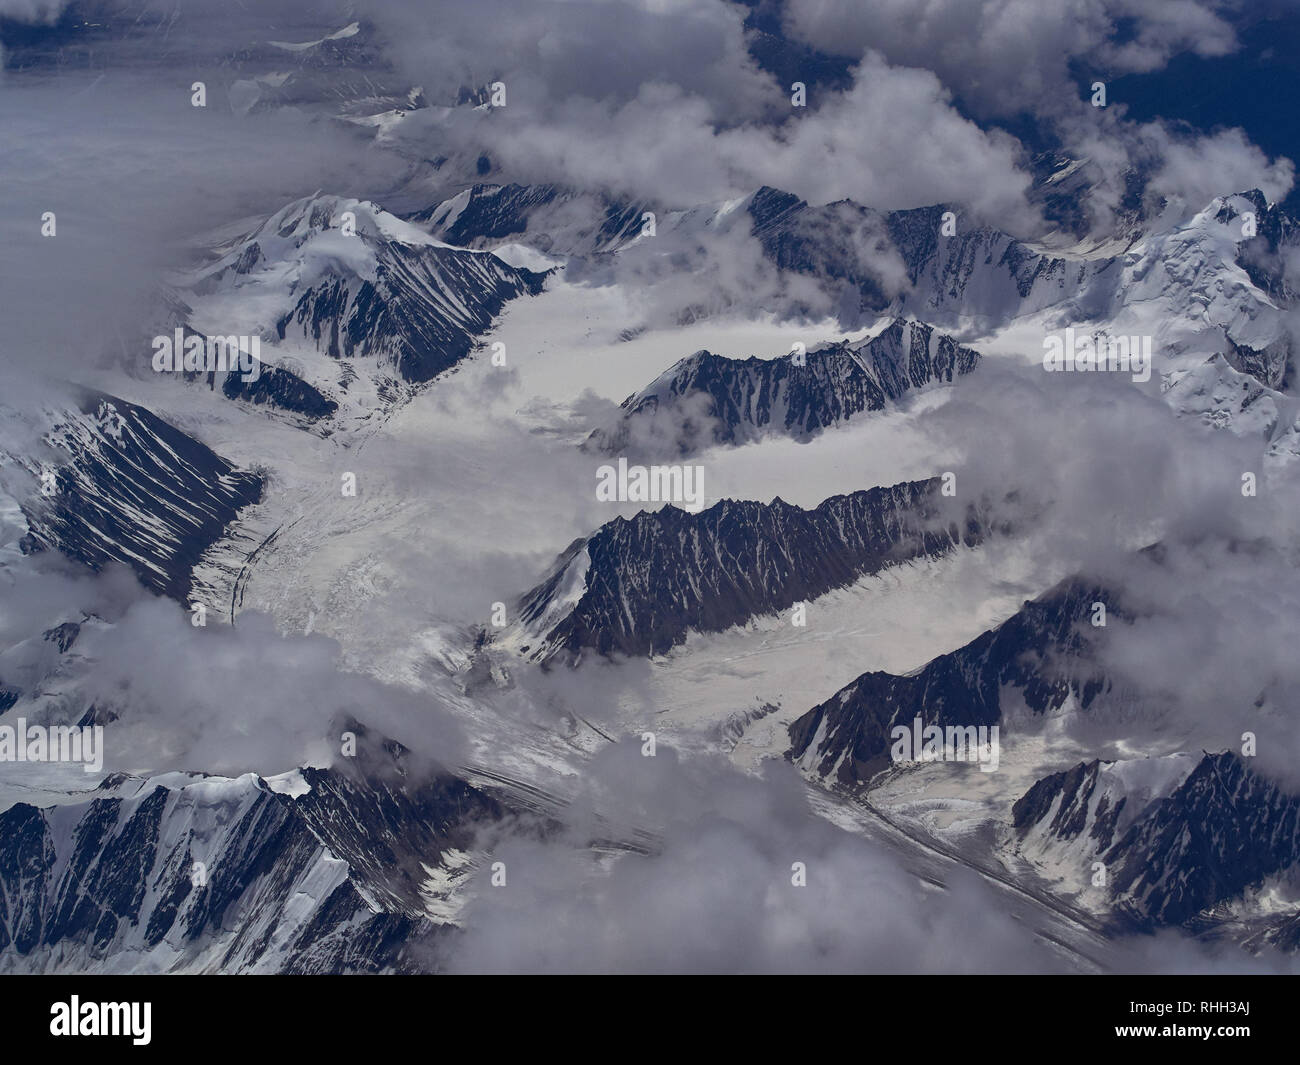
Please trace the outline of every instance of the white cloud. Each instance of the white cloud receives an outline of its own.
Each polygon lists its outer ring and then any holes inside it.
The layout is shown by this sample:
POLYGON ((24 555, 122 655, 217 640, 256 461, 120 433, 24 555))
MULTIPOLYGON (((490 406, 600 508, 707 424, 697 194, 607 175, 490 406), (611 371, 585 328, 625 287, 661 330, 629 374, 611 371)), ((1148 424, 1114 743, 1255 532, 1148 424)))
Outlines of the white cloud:
POLYGON ((983 117, 1011 116, 1023 111, 1040 114, 1062 110, 1081 96, 1083 88, 1071 79, 1070 61, 1080 56, 1117 74, 1155 70, 1181 51, 1214 57, 1235 49, 1235 32, 1217 11, 1225 5, 1184 0, 924 0, 887 0, 869 5, 846 0, 788 0, 785 26, 792 34, 825 52, 854 57, 869 49, 881 52, 893 63, 933 70, 964 102, 983 117), (1122 23, 1133 30, 1122 42, 1117 33, 1122 23))

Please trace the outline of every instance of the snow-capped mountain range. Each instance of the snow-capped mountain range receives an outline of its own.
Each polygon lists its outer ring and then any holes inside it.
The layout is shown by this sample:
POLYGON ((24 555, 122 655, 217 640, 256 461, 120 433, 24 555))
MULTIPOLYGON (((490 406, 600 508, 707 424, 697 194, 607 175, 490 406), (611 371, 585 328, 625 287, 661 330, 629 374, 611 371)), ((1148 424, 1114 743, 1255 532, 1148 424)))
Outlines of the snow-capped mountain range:
MULTIPOLYGON (((15 605, 0 618, 0 725, 144 727, 133 686, 96 687, 97 651, 152 607, 180 626, 196 606, 231 643, 212 653, 244 698, 245 640, 375 684, 344 718, 322 722, 295 704, 267 735, 277 771, 220 772, 199 762, 214 700, 179 700, 165 768, 123 762, 90 779, 0 762, 0 972, 412 972, 442 969, 473 928, 501 869, 552 900, 573 852, 584 876, 621 877, 634 861, 672 857, 685 799, 651 802, 617 754, 662 744, 663 764, 713 767, 726 813, 750 806, 725 789, 783 777, 803 819, 867 840, 926 892, 968 873, 1029 907, 1064 969, 1105 968, 1098 946, 1157 929, 1293 956, 1300 948, 1300 785, 1266 760, 1115 666, 1114 644, 1152 614, 1124 587, 1051 550, 1036 484, 981 481, 980 453, 1003 445, 950 429, 993 396, 1009 425, 1035 416, 1008 381, 1042 392, 1044 339, 1065 331, 1150 338, 1151 381, 1126 381, 1163 416, 1252 487, 1258 525, 1217 514, 1105 547, 1124 559, 1223 539, 1243 569, 1295 556, 1281 520, 1300 454, 1295 343, 1297 221, 1258 190, 1225 189, 1206 203, 1129 203, 1108 235, 1085 235, 1066 215, 1093 164, 1063 157, 1043 169, 1031 198, 1058 226, 1033 240, 996 229, 954 203, 885 210, 845 199, 818 204, 768 185, 719 203, 652 203, 615 189, 511 180, 484 159, 407 158, 402 180, 374 200, 322 191, 192 238, 190 263, 157 285, 153 319, 74 381, 44 380, 42 405, 0 396, 0 573, 15 605), (1001 729, 1002 761, 992 772, 894 757, 894 730, 923 725, 1001 729), (259 338, 259 371, 152 372, 151 335, 259 338), (703 470, 700 507, 593 494, 597 470, 628 462, 703 470), (379 701, 392 697, 416 738, 389 739, 379 701), (142 587, 94 599, 78 581, 118 581, 126 569, 142 587), (1283 540, 1256 563, 1249 544, 1283 540)), ((408 114, 451 121, 490 108, 479 85, 439 110, 388 61, 371 24, 359 20, 312 41, 258 41, 232 59, 231 112, 248 117, 304 107, 389 151, 408 114)), ((1257 700, 1221 709, 1283 723, 1296 710, 1285 663, 1243 662, 1257 700)), ((1193 668, 1214 642, 1213 631, 1169 646, 1193 668)), ((1079 438, 1078 451, 1124 451, 1124 440, 1079 438)), ((1233 605, 1217 587, 1206 591, 1205 613, 1233 605)), ((1083 391, 1075 403, 1107 407, 1114 395, 1083 391)))

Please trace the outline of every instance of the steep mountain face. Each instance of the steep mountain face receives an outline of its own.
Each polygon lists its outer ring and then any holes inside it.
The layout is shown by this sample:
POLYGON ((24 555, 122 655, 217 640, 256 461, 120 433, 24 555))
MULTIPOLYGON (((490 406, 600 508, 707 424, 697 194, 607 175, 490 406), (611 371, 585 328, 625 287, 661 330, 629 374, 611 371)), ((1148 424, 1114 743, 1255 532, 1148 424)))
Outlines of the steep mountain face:
POLYGON ((438 867, 441 856, 451 854, 453 861, 447 875, 462 869, 456 856, 466 854, 474 847, 476 828, 498 822, 508 810, 498 800, 457 777, 444 773, 419 783, 400 767, 405 752, 397 752, 397 772, 383 767, 359 775, 308 768, 298 772, 310 790, 294 798, 294 810, 333 854, 346 857, 353 880, 367 899, 388 911, 415 917, 438 911, 434 904, 448 900, 431 897, 430 867, 438 867))
POLYGON ((356 21, 322 34, 313 34, 314 39, 294 40, 306 33, 294 33, 287 25, 283 35, 292 39, 251 43, 230 56, 230 64, 240 76, 228 88, 230 107, 239 112, 258 112, 290 107, 321 109, 342 117, 367 116, 422 102, 392 66, 376 37, 374 27, 367 21, 356 21))
POLYGON ((1291 350, 1284 311, 1291 293, 1282 280, 1286 259, 1296 246, 1296 224, 1278 209, 1268 209, 1259 190, 1216 199, 1185 221, 1150 220, 1144 230, 1106 244, 1053 249, 1024 242, 987 227, 968 227, 957 217, 955 235, 943 235, 945 205, 883 213, 846 201, 814 208, 788 193, 764 187, 747 204, 756 234, 769 258, 785 269, 814 276, 827 285, 852 290, 864 315, 903 311, 939 325, 974 319, 990 329, 1014 318, 1053 309, 1077 323, 1123 321, 1126 312, 1161 308, 1158 317, 1144 315, 1162 352, 1174 355, 1193 346, 1209 355, 1239 346, 1260 354, 1243 362, 1242 368, 1271 389, 1280 386, 1291 350), (1259 210, 1261 230, 1255 237, 1244 236, 1242 214, 1259 210))
POLYGON ((476 337, 486 331, 509 299, 540 291, 543 275, 511 267, 491 254, 466 251, 442 244, 370 203, 318 195, 288 205, 190 280, 191 301, 202 318, 195 327, 222 320, 226 309, 240 301, 263 316, 225 331, 277 337, 281 342, 302 343, 335 359, 368 359, 406 383, 423 383, 455 365, 469 353, 476 337))
MULTIPOLYGON (((339 405, 303 379, 286 365, 271 365, 253 356, 250 337, 250 348, 240 348, 241 358, 246 358, 253 371, 246 375, 236 370, 184 371, 174 374, 177 378, 192 384, 206 385, 209 391, 219 390, 225 398, 250 405, 274 408, 295 417, 306 427, 335 413, 339 405)), ((154 334, 174 337, 176 328, 185 342, 196 336, 207 346, 209 337, 187 325, 195 311, 179 294, 168 286, 159 292, 159 315, 154 324, 154 334)), ((153 371, 138 365, 127 368, 140 374, 153 371)))
POLYGON ((234 779, 173 774, 148 780, 129 778, 106 782, 99 796, 40 809, 21 802, 0 813, 0 969, 16 972, 80 971, 373 972, 414 968, 404 950, 452 918, 455 906, 447 891, 473 865, 470 853, 478 826, 501 818, 503 809, 494 799, 458 778, 444 774, 422 784, 400 774, 370 779, 336 770, 305 769, 267 780, 250 774, 234 779))
MULTIPOLYGON (((1226 355, 1236 366, 1273 390, 1281 385, 1290 357, 1290 332, 1284 316, 1294 297, 1283 277, 1300 241, 1295 222, 1255 190, 1214 199, 1200 211, 1145 217, 1133 206, 1116 238, 1045 244, 1023 241, 992 228, 972 225, 946 204, 886 213, 847 200, 815 207, 791 194, 765 186, 740 202, 657 211, 657 231, 701 239, 741 227, 753 233, 767 258, 780 269, 812 277, 824 292, 836 294, 845 325, 886 314, 908 315, 940 327, 976 324, 990 330, 1023 316, 1052 311, 1066 324, 1126 322, 1127 332, 1152 333, 1159 353, 1170 358, 1186 352, 1226 355), (1242 218, 1247 211, 1256 214, 1257 235, 1247 237, 1242 218), (951 236, 944 232, 947 211, 954 213, 951 236)), ((486 247, 510 237, 560 256, 624 249, 639 233, 640 207, 612 204, 542 186, 476 186, 421 216, 434 220, 434 232, 486 247)), ((1066 186, 1078 170, 1066 164, 1054 178, 1066 186)))
POLYGON ((38 481, 48 471, 53 477, 44 494, 22 494, 28 531, 22 542, 23 551, 54 549, 97 570, 111 561, 128 564, 147 587, 182 600, 189 590, 193 565, 243 507, 260 500, 264 483, 259 475, 237 469, 203 445, 141 407, 101 393, 86 392, 78 406, 47 413, 42 440, 50 448, 48 463, 30 452, 12 457, 38 481))
POLYGON ((725 500, 696 515, 672 506, 611 521, 567 549, 549 576, 520 602, 520 624, 507 641, 532 659, 548 660, 562 654, 574 659, 584 651, 638 655, 662 653, 685 640, 689 631, 721 631, 755 616, 780 611, 898 563, 942 553, 977 540, 983 532, 969 513, 963 525, 943 520, 937 478, 832 497, 810 511, 776 500, 770 504, 725 500))
POLYGON ((844 786, 861 785, 890 764, 891 731, 896 725, 911 728, 918 715, 925 725, 995 725, 1013 704, 1039 714, 1055 709, 1074 698, 1084 710, 1111 685, 1078 660, 1087 647, 1086 634, 1093 602, 1102 602, 1113 616, 1118 616, 1111 593, 1081 581, 1069 579, 1025 606, 1007 621, 954 652, 940 656, 915 673, 903 676, 880 672, 867 672, 795 721, 789 728, 791 743, 787 756, 806 771, 844 786))
POLYGON ((531 185, 478 183, 427 210, 412 214, 411 221, 423 225, 434 236, 451 244, 468 247, 490 247, 513 238, 543 251, 569 255, 586 255, 615 251, 637 237, 642 229, 643 206, 550 185, 531 185))
POLYGON ((1082 883, 1091 875, 1091 863, 1115 844, 1157 802, 1169 796, 1196 769, 1200 756, 1180 754, 1114 762, 1095 760, 1041 778, 1012 806, 1012 820, 1017 832, 1016 852, 1044 868, 1051 868, 1082 883))
POLYGON ((108 627, 97 615, 82 614, 79 621, 67 620, 0 650, 0 718, 17 706, 18 712, 9 718, 21 716, 32 722, 105 724, 117 715, 108 708, 98 709, 89 705, 79 688, 79 681, 84 668, 81 658, 81 641, 84 633, 108 627))
POLYGON ((1300 912, 1283 918, 1279 921, 1261 937, 1264 943, 1278 950, 1293 953, 1300 950, 1300 912))
POLYGON ((702 351, 678 362, 651 385, 622 402, 622 417, 613 429, 594 432, 589 445, 611 453, 626 449, 630 441, 653 440, 681 454, 712 444, 740 444, 777 431, 801 439, 867 411, 881 410, 911 390, 936 382, 950 382, 973 369, 981 356, 924 324, 896 319, 877 335, 856 344, 842 343, 779 359, 731 359, 702 351))
POLYGON ((754 232, 768 257, 783 269, 814 276, 832 287, 854 291, 863 316, 901 308, 926 321, 945 324, 965 314, 991 325, 1081 296, 1098 285, 1113 287, 1120 275, 1114 260, 1067 259, 1037 252, 1006 234, 986 227, 967 227, 958 220, 955 235, 943 235, 946 205, 883 213, 846 200, 814 208, 793 195, 766 187, 753 194, 748 205, 754 232))
POLYGON ((1028 196, 1057 231, 1081 241, 1100 228, 1111 234, 1111 239, 1126 245, 1150 222, 1159 205, 1159 197, 1147 197, 1152 170, 1141 165, 1127 167, 1116 173, 1104 161, 1071 155, 1044 142, 1029 162, 1035 181, 1028 196), (1110 214, 1103 224, 1088 208, 1088 202, 1093 193, 1104 188, 1112 190, 1117 200, 1107 208, 1110 214))
POLYGON ((1269 204, 1260 189, 1252 189, 1224 200, 1215 217, 1216 221, 1225 225, 1235 222, 1245 226, 1247 213, 1252 215, 1256 233, 1255 237, 1243 237, 1238 250, 1237 261, 1256 287, 1264 291, 1279 305, 1293 305, 1297 295, 1294 268, 1288 262, 1300 248, 1300 224, 1278 205, 1269 204))
POLYGON ((1173 355, 1184 350, 1226 354, 1229 362, 1271 390, 1282 386, 1291 357, 1291 332, 1287 317, 1284 251, 1294 249, 1294 224, 1280 214, 1267 224, 1281 242, 1270 280, 1262 266, 1254 271, 1267 285, 1259 288, 1239 262, 1255 259, 1254 238, 1245 237, 1244 216, 1263 196, 1256 191, 1215 199, 1185 224, 1149 234, 1124 259, 1120 289, 1110 304, 1114 314, 1148 305, 1159 308, 1161 320, 1154 330, 1157 344, 1173 355))
POLYGON ((317 389, 285 368, 262 364, 255 379, 245 379, 245 375, 235 372, 210 372, 202 375, 210 389, 215 389, 217 377, 223 377, 220 390, 226 398, 245 402, 255 406, 266 405, 299 415, 311 422, 330 417, 338 408, 338 404, 325 396, 317 389))
POLYGON ((1090 870, 1088 863, 1099 859, 1105 866, 1112 905, 1147 926, 1180 925, 1300 861, 1300 800, 1257 775, 1234 753, 1180 755, 1132 762, 1083 764, 1039 780, 1013 807, 1014 824, 1021 838, 1021 850, 1039 862, 1051 861, 1058 869, 1073 864, 1081 881, 1090 870))

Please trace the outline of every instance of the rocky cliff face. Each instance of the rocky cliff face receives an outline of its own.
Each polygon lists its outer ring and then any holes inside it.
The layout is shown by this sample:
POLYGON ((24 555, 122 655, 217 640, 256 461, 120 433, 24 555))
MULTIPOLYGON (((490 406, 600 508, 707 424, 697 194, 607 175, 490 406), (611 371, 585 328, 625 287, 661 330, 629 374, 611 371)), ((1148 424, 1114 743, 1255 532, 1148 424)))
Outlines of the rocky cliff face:
POLYGON ((1110 904, 1147 927, 1186 924, 1215 905, 1234 898, 1271 875, 1292 868, 1300 859, 1300 800, 1253 772, 1245 759, 1230 753, 1182 755, 1115 763, 1093 761, 1039 780, 1012 808, 1023 852, 1056 868, 1075 867, 1078 884, 1092 875, 1092 861, 1104 863, 1110 904))
POLYGON ((988 726, 999 723, 1007 706, 1025 706, 1035 714, 1058 708, 1071 697, 1085 710, 1110 684, 1076 659, 1086 645, 1091 604, 1102 601, 1114 612, 1114 596, 1090 583, 1072 580, 1064 582, 1035 601, 1025 603, 1017 614, 958 650, 936 658, 915 673, 903 676, 880 672, 867 672, 791 724, 789 757, 807 771, 847 787, 862 784, 890 764, 890 733, 895 726, 911 727, 918 715, 925 725, 988 726))
POLYGON ((44 439, 51 449, 49 463, 41 463, 33 453, 17 457, 39 480, 46 471, 53 475, 52 490, 29 495, 23 503, 28 525, 23 550, 55 549, 97 570, 111 561, 129 565, 146 586, 167 595, 183 599, 190 586, 193 565, 243 507, 260 500, 264 484, 259 474, 238 470, 214 452, 144 408, 101 393, 84 393, 80 406, 46 412, 44 439))
POLYGON ((401 768, 400 759, 362 774, 349 769, 304 769, 267 780, 252 774, 233 779, 183 774, 111 780, 90 796, 43 808, 20 802, 0 813, 0 968, 12 972, 115 971, 377 972, 420 967, 405 951, 454 920, 456 883, 473 869, 476 833, 504 816, 505 808, 490 796, 448 773, 418 781, 401 768))
POLYGON ((771 504, 726 500, 694 516, 673 506, 606 523, 595 534, 570 546, 547 579, 522 599, 520 627, 508 637, 521 652, 539 660, 588 651, 637 655, 663 653, 695 631, 721 631, 757 615, 778 612, 891 566, 974 542, 983 534, 971 515, 957 521, 943 520, 938 480, 900 484, 830 498, 811 511, 775 499, 771 504))
POLYGON ((623 402, 621 418, 612 429, 595 432, 588 445, 610 453, 639 452, 652 443, 658 453, 685 454, 708 445, 746 443, 771 433, 803 439, 866 412, 881 410, 913 390, 937 383, 949 383, 974 369, 980 355, 922 323, 896 319, 878 334, 857 344, 842 343, 779 359, 729 359, 703 350, 682 360, 649 386, 623 402))

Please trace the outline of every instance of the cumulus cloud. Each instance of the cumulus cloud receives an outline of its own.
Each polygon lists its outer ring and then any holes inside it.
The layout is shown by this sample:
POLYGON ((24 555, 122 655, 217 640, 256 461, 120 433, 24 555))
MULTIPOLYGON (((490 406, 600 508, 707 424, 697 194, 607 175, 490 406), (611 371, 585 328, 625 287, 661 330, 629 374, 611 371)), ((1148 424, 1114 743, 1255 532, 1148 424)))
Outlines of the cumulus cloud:
POLYGON ((1223 433, 1212 433, 1177 417, 1152 388, 1143 389, 1119 374, 1046 374, 1038 366, 1014 367, 989 358, 963 384, 951 402, 922 419, 927 429, 967 458, 957 472, 960 498, 1002 500, 1010 491, 1017 494, 1008 515, 1029 534, 1043 537, 1044 555, 1083 568, 1146 545, 1166 530, 1239 534, 1249 519, 1249 499, 1242 499, 1240 474, 1258 460, 1258 444, 1223 433))
POLYGON ((1117 684, 1118 697, 1072 719, 1069 726, 1090 749, 1150 751, 1240 749, 1243 730, 1260 736, 1257 768, 1299 790, 1300 746, 1288 724, 1300 710, 1293 695, 1300 683, 1289 647, 1300 625, 1294 561, 1299 547, 1289 514, 1295 479, 1284 473, 1261 478, 1258 496, 1243 495, 1242 474, 1259 468, 1260 443, 1180 420, 1158 397, 1108 375, 1047 375, 1036 368, 1012 370, 988 359, 949 403, 924 417, 927 431, 967 458, 955 468, 959 500, 987 501, 990 520, 1008 520, 1016 530, 1012 542, 989 544, 989 551, 1025 551, 1040 562, 1039 587, 1076 573, 1116 593, 1123 613, 1097 631, 1082 625, 1085 647, 1069 669, 1106 676, 1117 684), (1159 554, 1141 551, 1157 543, 1159 554))
POLYGON ((1159 125, 1144 125, 1138 135, 1154 142, 1154 154, 1159 160, 1158 168, 1152 178, 1151 189, 1159 195, 1178 198, 1194 209, 1200 209, 1214 197, 1259 188, 1273 204, 1289 195, 1294 184, 1295 168, 1293 161, 1284 157, 1272 159, 1250 142, 1241 129, 1229 129, 1202 136, 1176 137, 1159 125))
POLYGON ((1122 108, 1106 113, 1089 110, 1060 118, 1057 127, 1072 154, 1088 161, 1088 187, 1079 194, 1094 232, 1113 232, 1125 208, 1132 208, 1133 178, 1147 212, 1153 215, 1170 205, 1185 216, 1204 208, 1214 197, 1259 188, 1274 204, 1285 198, 1294 186, 1294 163, 1286 157, 1269 157, 1238 128, 1201 132, 1157 122, 1139 123, 1124 121, 1122 108))
POLYGON ((748 55, 743 32, 743 8, 729 3, 695 3, 689 0, 643 3, 636 0, 545 0, 524 6, 504 0, 469 5, 453 3, 431 5, 396 0, 374 4, 367 9, 390 39, 394 60, 435 98, 453 97, 461 89, 481 90, 494 81, 506 82, 509 106, 538 111, 580 99, 611 104, 618 108, 635 101, 647 86, 674 86, 697 101, 715 121, 725 124, 756 118, 785 97, 748 55))
POLYGON ((429 965, 451 973, 1045 973, 1090 971, 1098 964, 1127 972, 1249 972, 1294 970, 1294 961, 1268 952, 1257 958, 1231 946, 1208 947, 1176 931, 1106 943, 960 863, 935 862, 921 879, 913 862, 878 839, 846 832, 814 814, 792 767, 772 764, 762 778, 748 776, 719 760, 685 758, 661 744, 654 757, 642 757, 639 741, 606 747, 593 758, 567 811, 564 832, 543 840, 524 832, 493 841, 492 861, 504 863, 504 882, 491 887, 492 868, 486 864, 476 874, 461 931, 423 955, 429 965))
POLYGON ((0 260, 0 280, 10 308, 6 371, 20 367, 72 378, 108 355, 117 356, 151 318, 155 288, 169 269, 194 262, 196 237, 212 228, 267 213, 325 184, 336 190, 363 192, 382 181, 383 168, 362 156, 360 144, 333 127, 302 122, 301 116, 279 113, 239 116, 222 107, 214 78, 209 108, 190 107, 190 83, 205 76, 201 71, 177 69, 164 78, 146 80, 118 71, 95 78, 71 74, 65 82, 12 81, 0 95, 0 117, 8 146, 0 160, 7 205, 0 231, 7 252, 0 260), (53 215, 54 236, 41 233, 48 213, 53 215))
POLYGON ((891 63, 932 70, 977 114, 985 118, 1062 111, 1079 98, 1083 88, 1072 79, 1071 61, 1081 56, 1114 74, 1147 72, 1161 67, 1173 56, 1185 51, 1204 56, 1226 55, 1236 49, 1236 33, 1221 12, 1226 5, 1188 0, 974 0, 935 0, 919 5, 903 0, 859 5, 849 0, 787 0, 784 23, 791 34, 830 54, 856 56, 869 49, 883 53, 891 63))
POLYGON ((630 99, 573 97, 560 100, 516 90, 503 109, 415 113, 402 125, 396 142, 412 153, 427 143, 451 146, 470 159, 483 151, 511 181, 551 182, 603 189, 672 206, 721 201, 769 184, 818 203, 848 198, 883 209, 899 209, 946 201, 962 203, 1015 229, 1023 229, 1035 217, 1023 200, 1030 178, 1021 170, 1019 146, 1008 134, 984 131, 957 113, 938 79, 928 71, 891 67, 878 56, 868 55, 859 63, 852 88, 806 110, 789 108, 781 121, 738 123, 742 115, 719 111, 718 103, 675 83, 645 82, 630 99))
POLYGON ((517 837, 498 846, 492 858, 505 863, 505 887, 487 887, 488 868, 465 914, 465 930, 436 961, 453 972, 1049 972, 1068 966, 1008 910, 1007 900, 972 872, 949 869, 944 890, 932 890, 903 868, 896 854, 814 817, 793 768, 773 765, 763 779, 750 778, 718 760, 682 759, 663 745, 654 757, 642 757, 639 743, 623 743, 601 750, 584 773, 583 789, 566 813, 566 836, 546 842, 517 837), (599 861, 587 842, 595 838, 640 840, 649 851, 599 861), (796 886, 797 863, 801 864, 807 886, 796 886))
MULTIPOLYGON (((1250 542, 1208 536, 1193 542, 1171 541, 1157 558, 1137 558, 1107 574, 1120 590, 1129 616, 1109 626, 1095 648, 1099 668, 1128 690, 1139 693, 1152 726, 1146 742, 1169 745, 1180 742, 1193 749, 1243 751, 1243 734, 1250 731, 1256 738, 1252 767, 1279 782, 1289 791, 1300 791, 1300 743, 1292 724, 1300 710, 1295 693, 1300 687, 1300 671, 1290 650, 1295 632, 1300 630, 1294 544, 1280 550, 1259 539, 1250 542)), ((1135 747, 1143 742, 1143 729, 1129 727, 1126 742, 1135 747)))
POLYGON ((338 756, 343 723, 354 719, 408 746, 424 764, 455 766, 464 759, 465 734, 453 717, 436 702, 344 668, 339 644, 323 636, 283 636, 269 617, 252 612, 241 614, 237 628, 212 619, 204 627, 192 624, 190 610, 146 592, 123 567, 92 574, 47 555, 31 565, 0 568, 5 594, 0 616, 0 637, 7 649, 0 659, 3 681, 36 701, 22 704, 29 719, 74 724, 92 706, 105 729, 105 772, 159 773, 172 769, 234 775, 250 772, 273 775, 302 764, 331 765, 338 756), (70 620, 82 626, 67 656, 38 634, 70 620))
POLYGON ((1113 233, 1135 176, 1151 208, 1158 208, 1160 197, 1178 197, 1189 209, 1200 209, 1211 197, 1258 186, 1273 200, 1286 196, 1292 186, 1293 164, 1287 159, 1269 159, 1238 129, 1200 133, 1163 122, 1137 124, 1126 118, 1124 102, 1112 99, 1106 109, 1090 106, 1091 79, 1080 79, 1085 69, 1105 79, 1160 70, 1175 56, 1188 53, 1208 58, 1233 54, 1239 47, 1233 23, 1239 5, 1191 0, 1057 0, 1051 4, 1028 0, 938 0, 921 5, 893 0, 865 5, 831 0, 788 0, 784 21, 790 33, 823 51, 850 57, 879 52, 890 65, 930 71, 966 112, 982 120, 1016 120, 1028 114, 1069 157, 1088 161, 1088 187, 1077 194, 1092 233, 1113 233))
POLYGON ((341 749, 339 726, 353 718, 442 765, 458 765, 464 754, 463 733, 451 715, 427 699, 341 668, 339 646, 325 637, 282 637, 269 617, 247 612, 237 626, 192 626, 189 613, 170 601, 150 598, 133 605, 113 627, 89 631, 80 652, 94 663, 82 689, 99 709, 113 709, 120 717, 106 728, 107 769, 147 773, 173 767, 234 775, 250 771, 271 775, 303 763, 331 765, 341 749))

